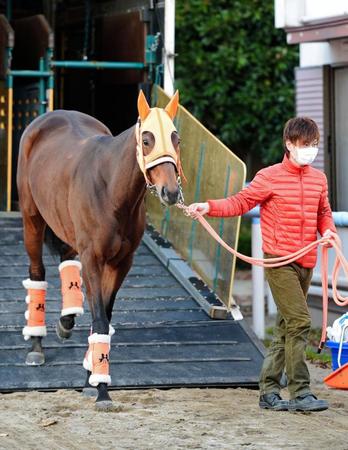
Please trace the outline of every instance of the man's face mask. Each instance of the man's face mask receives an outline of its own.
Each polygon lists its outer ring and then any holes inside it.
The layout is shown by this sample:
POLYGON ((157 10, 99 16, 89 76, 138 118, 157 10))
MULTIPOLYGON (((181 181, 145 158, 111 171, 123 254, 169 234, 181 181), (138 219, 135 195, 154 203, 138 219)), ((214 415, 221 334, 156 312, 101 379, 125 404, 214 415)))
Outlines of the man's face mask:
POLYGON ((316 157, 318 153, 318 146, 313 144, 310 146, 297 146, 293 144, 287 146, 293 158, 296 162, 298 164, 301 166, 308 165, 312 164, 316 157))
POLYGON ((293 151, 292 150, 292 154, 296 162, 301 166, 308 165, 312 164, 316 157, 318 153, 318 147, 295 147, 293 151))

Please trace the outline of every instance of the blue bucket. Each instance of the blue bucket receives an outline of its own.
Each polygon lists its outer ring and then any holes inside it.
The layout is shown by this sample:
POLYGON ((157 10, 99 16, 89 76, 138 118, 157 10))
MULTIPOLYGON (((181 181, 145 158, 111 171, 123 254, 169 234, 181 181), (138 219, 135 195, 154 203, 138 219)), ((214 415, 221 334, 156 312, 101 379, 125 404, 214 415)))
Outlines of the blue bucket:
MULTIPOLYGON (((339 368, 338 361, 339 344, 338 342, 330 341, 326 341, 326 346, 331 349, 332 361, 332 369, 335 370, 339 368)), ((340 362, 342 367, 345 363, 348 363, 348 343, 343 343, 342 348, 341 357, 341 361, 340 362)))

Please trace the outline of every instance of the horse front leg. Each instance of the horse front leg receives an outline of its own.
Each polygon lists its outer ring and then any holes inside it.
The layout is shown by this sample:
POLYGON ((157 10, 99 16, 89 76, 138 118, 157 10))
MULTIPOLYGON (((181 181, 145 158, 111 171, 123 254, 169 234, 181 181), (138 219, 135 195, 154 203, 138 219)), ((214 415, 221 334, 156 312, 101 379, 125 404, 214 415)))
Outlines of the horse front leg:
MULTIPOLYGON (((82 391, 83 396, 87 397, 91 397, 95 398, 100 394, 98 398, 106 400, 108 398, 105 394, 105 390, 107 391, 106 386, 100 386, 100 390, 98 391, 98 388, 91 385, 89 381, 93 371, 89 370, 91 365, 88 362, 88 355, 89 351, 87 351, 84 361, 84 366, 86 370, 86 378, 84 387, 82 391), (104 393, 100 392, 103 391, 104 393)), ((109 329, 108 333, 111 339, 115 331, 111 324, 110 325, 111 316, 108 312, 108 309, 106 309, 106 313, 109 324, 109 329)), ((116 294, 117 293, 112 293, 109 304, 113 304, 113 300, 116 294)), ((93 327, 91 327, 91 335, 93 331, 93 327)))
POLYGON ((95 304, 95 314, 92 314, 92 333, 89 338, 90 348, 92 345, 92 370, 89 378, 89 382, 92 386, 97 387, 98 392, 96 402, 96 408, 102 410, 109 410, 112 406, 112 400, 108 392, 107 387, 111 382, 109 363, 109 359, 111 344, 111 336, 109 332, 109 323, 103 302, 99 300, 95 304))
MULTIPOLYGON (((122 283, 132 264, 133 254, 131 254, 122 259, 118 266, 114 267, 108 264, 104 264, 101 277, 101 297, 104 302, 91 303, 97 307, 91 307, 93 321, 92 328, 92 332, 89 340, 95 340, 91 336, 97 333, 103 333, 107 332, 110 340, 115 331, 110 324, 112 315, 112 310, 116 295, 122 283)), ((110 409, 112 406, 112 402, 107 390, 107 383, 100 382, 97 386, 97 393, 93 389, 93 371, 88 371, 88 362, 85 357, 84 366, 87 370, 87 379, 83 392, 85 396, 93 396, 97 395, 96 404, 97 409, 110 409)), ((105 354, 98 359, 105 360, 105 354)), ((104 361, 97 361, 102 365, 104 361)), ((89 281, 86 285, 89 290, 89 281)))
MULTIPOLYGON (((111 324, 112 314, 114 302, 118 291, 120 288, 132 264, 133 258, 133 252, 124 257, 120 263, 115 267, 108 265, 104 266, 102 281, 102 295, 106 302, 104 302, 105 309, 109 325, 109 332, 110 338, 115 332, 115 331, 111 324)), ((107 405, 103 399, 105 396, 110 398, 106 386, 102 384, 98 386, 98 395, 96 403, 98 409, 102 409, 107 405), (101 408, 97 405, 101 405, 101 408)))
POLYGON ((107 390, 107 386, 112 383, 109 371, 109 360, 111 337, 109 322, 106 311, 106 307, 113 292, 114 280, 113 273, 109 271, 107 265, 98 265, 96 259, 83 254, 81 258, 86 286, 87 296, 92 316, 92 324, 90 337, 88 337, 89 347, 84 359, 84 367, 87 371, 87 382, 83 393, 90 396, 94 394, 90 387, 97 389, 96 409, 107 410, 112 408, 112 401, 107 390), (107 280, 109 288, 104 288, 107 280))

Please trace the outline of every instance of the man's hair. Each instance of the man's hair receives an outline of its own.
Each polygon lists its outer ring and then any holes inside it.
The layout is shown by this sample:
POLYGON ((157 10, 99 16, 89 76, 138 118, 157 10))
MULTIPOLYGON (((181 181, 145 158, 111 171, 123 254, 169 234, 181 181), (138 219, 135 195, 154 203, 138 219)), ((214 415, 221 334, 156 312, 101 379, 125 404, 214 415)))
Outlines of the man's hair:
POLYGON ((286 146, 286 141, 288 140, 293 143, 299 141, 303 143, 307 142, 311 143, 317 140, 319 144, 320 135, 318 127, 315 121, 307 117, 295 117, 287 121, 284 127, 283 136, 283 143, 284 149, 287 155, 290 153, 286 146))

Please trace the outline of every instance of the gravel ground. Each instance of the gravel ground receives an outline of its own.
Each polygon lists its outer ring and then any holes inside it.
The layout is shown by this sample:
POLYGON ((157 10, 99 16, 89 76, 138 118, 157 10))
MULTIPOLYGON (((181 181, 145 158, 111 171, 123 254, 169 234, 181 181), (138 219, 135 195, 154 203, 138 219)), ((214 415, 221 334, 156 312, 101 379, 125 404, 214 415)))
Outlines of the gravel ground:
POLYGON ((83 398, 78 391, 61 390, 51 393, 35 392, 25 392, 0 395, 0 449, 50 449, 84 449, 88 450, 107 449, 240 449, 265 449, 269 450, 288 449, 323 449, 348 450, 347 430, 348 418, 348 391, 329 390, 321 381, 331 371, 310 365, 313 392, 329 401, 331 409, 318 413, 296 413, 267 411, 258 409, 258 391, 246 389, 190 389, 113 391, 111 394, 115 404, 114 410, 110 412, 97 412, 94 408, 94 400, 83 398))

